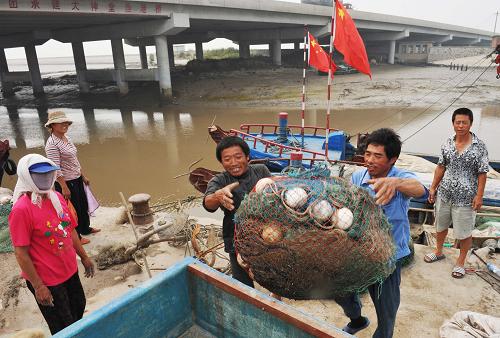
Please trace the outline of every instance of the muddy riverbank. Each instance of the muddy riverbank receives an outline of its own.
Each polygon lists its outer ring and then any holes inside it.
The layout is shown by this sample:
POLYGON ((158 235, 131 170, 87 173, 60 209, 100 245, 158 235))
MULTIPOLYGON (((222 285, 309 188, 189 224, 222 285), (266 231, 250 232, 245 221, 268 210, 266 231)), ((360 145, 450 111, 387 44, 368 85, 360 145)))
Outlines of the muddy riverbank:
MULTIPOLYGON (((373 76, 371 81, 366 75, 360 74, 337 75, 334 80, 332 90, 332 107, 407 106, 423 107, 432 104, 434 108, 444 107, 457 97, 469 86, 468 91, 455 103, 465 105, 496 105, 500 103, 500 83, 495 77, 494 68, 470 68, 465 72, 437 66, 419 67, 396 65, 372 65, 373 76), (485 72, 478 80, 474 82, 483 71, 485 72)), ((282 67, 272 67, 264 69, 243 69, 230 71, 208 72, 196 74, 181 67, 172 72, 174 97, 172 105, 202 105, 206 107, 253 107, 300 108, 302 85, 302 70, 298 68, 282 67)), ((34 107, 103 108, 130 108, 149 109, 161 106, 157 85, 149 83, 131 83, 131 93, 121 98, 112 84, 101 84, 93 86, 91 95, 81 95, 74 76, 67 75, 57 79, 45 79, 46 97, 33 98, 30 86, 18 86, 15 97, 8 98, 0 97, 0 106, 34 107)), ((307 73, 307 106, 314 108, 326 108, 326 78, 309 69, 307 73)))

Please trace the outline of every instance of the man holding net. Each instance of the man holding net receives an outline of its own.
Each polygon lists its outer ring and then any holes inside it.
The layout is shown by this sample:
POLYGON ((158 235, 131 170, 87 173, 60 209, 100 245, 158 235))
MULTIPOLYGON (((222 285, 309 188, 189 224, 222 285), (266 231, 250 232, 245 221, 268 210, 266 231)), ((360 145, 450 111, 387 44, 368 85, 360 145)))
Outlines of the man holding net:
MULTIPOLYGON (((409 246, 410 230, 408 216, 409 202, 410 198, 427 199, 428 190, 418 181, 413 173, 398 169, 394 165, 400 154, 402 143, 398 135, 392 129, 382 128, 373 132, 368 136, 364 156, 366 168, 353 174, 350 182, 365 189, 375 198, 376 202, 382 209, 392 227, 392 234, 396 247, 396 267, 393 273, 382 282, 367 287, 376 310, 378 326, 372 337, 381 338, 391 338, 393 334, 396 316, 400 301, 401 263, 404 257, 410 254, 409 246)), ((361 303, 357 293, 346 297, 336 297, 336 301, 342 308, 351 321, 342 329, 348 333, 353 334, 367 327, 370 323, 367 317, 361 315, 361 303)))
POLYGON ((229 254, 233 278, 249 286, 253 287, 253 281, 245 270, 238 264, 234 246, 234 216, 244 198, 245 194, 249 193, 258 181, 263 178, 272 176, 265 165, 260 164, 254 165, 249 165, 249 159, 250 149, 246 142, 240 138, 235 136, 230 136, 221 140, 216 149, 216 156, 218 160, 222 165, 225 171, 217 175, 209 181, 203 202, 204 208, 210 212, 215 212, 219 207, 224 212, 223 227, 223 237, 225 249, 229 254))

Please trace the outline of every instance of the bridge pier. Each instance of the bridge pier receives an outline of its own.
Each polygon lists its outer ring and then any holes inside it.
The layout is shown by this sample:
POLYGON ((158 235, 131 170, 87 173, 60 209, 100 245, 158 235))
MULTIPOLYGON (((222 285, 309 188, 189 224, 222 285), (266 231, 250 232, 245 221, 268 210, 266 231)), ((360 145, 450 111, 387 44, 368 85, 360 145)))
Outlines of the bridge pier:
POLYGON ((388 63, 390 64, 394 64, 395 60, 396 40, 390 40, 389 52, 388 57, 388 63))
POLYGON ((25 51, 31 80, 33 91, 34 96, 44 95, 44 90, 42 82, 42 79, 39 67, 36 50, 34 44, 30 44, 25 47, 25 51))
MULTIPOLYGON (((175 67, 175 61, 174 54, 173 43, 168 43, 168 55, 169 67, 171 68, 175 67)), ((155 46, 156 44, 156 38, 155 40, 155 46)))
POLYGON ((202 42, 197 42, 195 43, 196 59, 201 61, 202 60, 204 59, 203 50, 203 46, 202 42))
POLYGON ((249 41, 240 41, 238 42, 239 46, 239 57, 242 58, 250 58, 250 46, 249 41))
POLYGON ((90 89, 89 84, 86 79, 85 73, 87 69, 86 63, 85 54, 82 42, 72 42, 72 47, 74 60, 75 64, 76 72, 79 88, 81 93, 89 93, 90 89))
POLYGON ((271 53, 272 59, 274 65, 281 66, 282 63, 281 58, 281 40, 279 39, 274 39, 270 45, 271 49, 271 53))
POLYGON ((169 45, 173 46, 167 42, 167 37, 164 35, 155 36, 155 42, 157 59, 158 75, 159 85, 160 89, 161 99, 168 101, 172 99, 172 88, 170 72, 170 60, 169 56, 173 57, 173 53, 171 56, 169 53, 169 45))
POLYGON ((111 43, 113 58, 115 73, 115 81, 121 95, 125 95, 129 93, 129 88, 128 84, 125 79, 125 71, 126 69, 124 53, 122 39, 111 39, 111 43))
POLYGON ((14 95, 14 93, 12 85, 5 77, 5 75, 9 73, 8 65, 5 54, 4 48, 0 48, 0 82, 2 89, 3 96, 6 97, 14 95))
POLYGON ((148 69, 148 62, 146 50, 146 46, 144 45, 139 45, 139 50, 141 65, 141 69, 148 69))

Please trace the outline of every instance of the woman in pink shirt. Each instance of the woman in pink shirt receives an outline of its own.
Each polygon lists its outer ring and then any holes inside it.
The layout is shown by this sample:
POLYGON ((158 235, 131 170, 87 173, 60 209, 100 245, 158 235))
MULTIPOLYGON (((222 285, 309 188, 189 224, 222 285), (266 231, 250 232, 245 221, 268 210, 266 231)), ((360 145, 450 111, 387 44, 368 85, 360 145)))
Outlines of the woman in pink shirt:
MULTIPOLYGON (((66 199, 71 201, 76 211, 78 218, 78 225, 76 229, 79 235, 86 235, 100 231, 100 229, 90 227, 90 221, 88 211, 88 202, 83 185, 89 185, 90 181, 84 175, 77 157, 77 149, 66 134, 72 122, 63 111, 54 111, 49 113, 48 120, 45 125, 51 133, 46 143, 45 150, 47 157, 55 163, 61 169, 57 171, 57 181, 54 188, 61 193, 66 199)), ((86 238, 81 238, 82 244, 86 244, 91 241, 86 238)))
POLYGON ((21 269, 21 276, 26 279, 27 286, 34 296, 52 334, 56 333, 76 321, 82 318, 86 303, 84 292, 79 278, 76 255, 80 257, 85 270, 85 277, 94 277, 94 265, 83 248, 75 229, 76 224, 70 213, 65 200, 62 195, 51 189, 56 179, 56 172, 59 168, 52 161, 38 154, 29 154, 20 159, 18 166, 18 180, 14 191, 13 200, 14 204, 9 217, 9 227, 17 261, 21 269))

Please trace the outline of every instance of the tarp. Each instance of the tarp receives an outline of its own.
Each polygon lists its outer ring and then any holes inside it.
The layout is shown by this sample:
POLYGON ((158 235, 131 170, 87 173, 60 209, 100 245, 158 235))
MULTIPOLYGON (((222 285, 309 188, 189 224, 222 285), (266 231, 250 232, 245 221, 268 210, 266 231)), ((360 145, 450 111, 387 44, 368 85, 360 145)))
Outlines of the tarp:
POLYGON ((451 319, 446 321, 440 328, 440 338, 500 338, 500 318, 474 312, 466 311, 456 312, 451 319))

